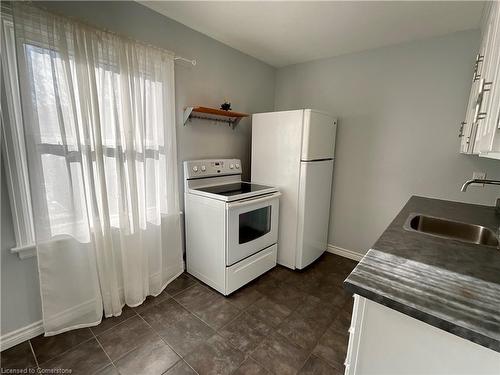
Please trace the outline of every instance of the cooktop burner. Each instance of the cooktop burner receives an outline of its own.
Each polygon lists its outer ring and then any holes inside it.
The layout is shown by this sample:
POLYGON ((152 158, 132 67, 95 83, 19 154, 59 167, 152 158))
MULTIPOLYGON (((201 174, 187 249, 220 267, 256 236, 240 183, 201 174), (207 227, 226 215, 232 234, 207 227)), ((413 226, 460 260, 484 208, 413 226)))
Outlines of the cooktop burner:
POLYGON ((197 190, 204 192, 225 196, 232 196, 264 190, 271 187, 267 186, 242 182, 238 182, 240 183, 235 183, 220 185, 198 188, 197 190))

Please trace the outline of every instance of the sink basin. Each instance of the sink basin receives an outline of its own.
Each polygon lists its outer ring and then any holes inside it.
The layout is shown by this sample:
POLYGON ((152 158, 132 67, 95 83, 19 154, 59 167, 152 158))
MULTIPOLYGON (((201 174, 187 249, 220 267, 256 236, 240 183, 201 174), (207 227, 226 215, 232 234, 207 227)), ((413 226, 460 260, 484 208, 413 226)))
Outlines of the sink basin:
POLYGON ((499 243, 495 233, 491 230, 483 226, 459 222, 449 220, 441 218, 428 216, 417 214, 411 214, 408 219, 405 225, 405 229, 420 232, 426 234, 452 239, 485 246, 498 247, 499 243))

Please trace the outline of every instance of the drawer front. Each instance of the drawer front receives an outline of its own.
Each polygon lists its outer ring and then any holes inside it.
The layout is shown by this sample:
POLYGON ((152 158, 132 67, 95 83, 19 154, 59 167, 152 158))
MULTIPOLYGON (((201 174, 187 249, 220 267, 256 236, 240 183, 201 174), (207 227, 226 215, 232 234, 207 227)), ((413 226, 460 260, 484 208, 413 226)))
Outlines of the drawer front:
POLYGON ((226 268, 226 295, 231 293, 243 286, 252 280, 276 266, 277 252, 277 243, 237 263, 231 266, 226 268))

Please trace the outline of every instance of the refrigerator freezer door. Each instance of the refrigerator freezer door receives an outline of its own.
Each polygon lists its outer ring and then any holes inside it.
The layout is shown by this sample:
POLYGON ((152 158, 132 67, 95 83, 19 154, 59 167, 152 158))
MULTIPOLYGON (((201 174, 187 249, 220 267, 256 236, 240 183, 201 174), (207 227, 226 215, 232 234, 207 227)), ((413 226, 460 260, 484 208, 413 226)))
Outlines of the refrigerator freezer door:
POLYGON ((305 110, 304 117, 304 122, 301 159, 303 161, 311 161, 316 160, 329 159, 334 157, 335 143, 337 122, 336 119, 323 112, 320 112, 312 110, 305 110))
POLYGON ((332 182, 333 166, 334 160, 323 160, 325 161, 305 162, 301 162, 299 196, 299 201, 297 241, 296 268, 301 269, 310 264, 320 256, 327 248, 328 231, 330 212, 332 182))

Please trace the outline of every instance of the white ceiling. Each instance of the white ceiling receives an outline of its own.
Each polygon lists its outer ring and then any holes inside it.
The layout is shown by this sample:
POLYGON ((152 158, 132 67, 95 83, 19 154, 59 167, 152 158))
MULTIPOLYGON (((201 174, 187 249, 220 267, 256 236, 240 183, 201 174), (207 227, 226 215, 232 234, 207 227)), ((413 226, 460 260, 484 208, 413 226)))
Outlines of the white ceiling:
POLYGON ((187 26, 245 53, 276 67, 355 52, 479 27, 484 3, 479 1, 463 2, 420 2, 412 1, 384 2, 373 1, 365 2, 314 2, 310 1, 294 2, 290 1, 278 2, 256 1, 252 2, 198 1, 138 1, 148 7, 187 26))

